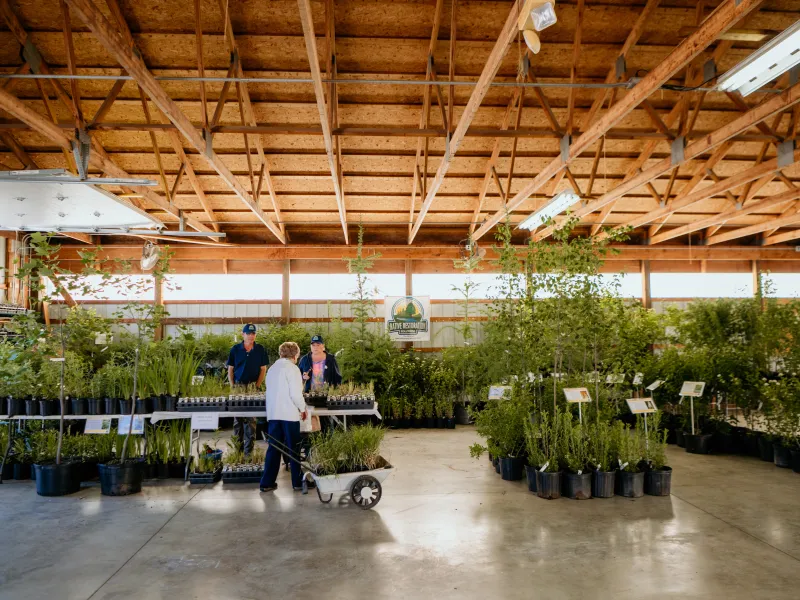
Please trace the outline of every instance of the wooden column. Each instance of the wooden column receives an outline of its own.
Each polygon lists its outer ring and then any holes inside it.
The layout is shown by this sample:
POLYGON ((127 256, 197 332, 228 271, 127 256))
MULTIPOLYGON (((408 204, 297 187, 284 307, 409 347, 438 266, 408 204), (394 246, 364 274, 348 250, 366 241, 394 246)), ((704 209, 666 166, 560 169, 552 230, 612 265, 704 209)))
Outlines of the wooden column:
MULTIPOLYGON (((154 303, 155 307, 162 306, 164 305, 163 300, 163 278, 161 277, 154 276, 154 303)), ((164 336, 164 326, 162 322, 159 322, 154 331, 154 341, 161 341, 164 336)))
POLYGON ((8 276, 8 272, 6 268, 8 265, 8 259, 9 253, 8 248, 11 241, 4 238, 0 238, 0 301, 6 301, 9 296, 8 276))
POLYGON ((288 259, 284 261, 282 279, 282 292, 281 315, 281 320, 284 324, 288 324, 290 321, 290 283, 291 261, 288 259))
POLYGON ((651 272, 649 260, 641 260, 640 263, 642 282, 642 303, 644 307, 648 309, 652 308, 651 289, 651 285, 650 276, 651 272))

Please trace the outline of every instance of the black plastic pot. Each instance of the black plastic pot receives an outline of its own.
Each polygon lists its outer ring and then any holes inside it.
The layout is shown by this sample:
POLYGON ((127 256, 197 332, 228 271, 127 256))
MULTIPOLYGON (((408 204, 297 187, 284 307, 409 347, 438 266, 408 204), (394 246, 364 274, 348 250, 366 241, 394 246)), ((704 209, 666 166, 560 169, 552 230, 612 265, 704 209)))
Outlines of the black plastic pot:
POLYGON ((167 463, 155 463, 156 471, 156 477, 159 479, 166 479, 170 478, 170 465, 167 463))
POLYGON ((793 472, 800 473, 800 450, 790 450, 790 454, 793 472))
POLYGON ((39 415, 39 400, 35 399, 25 399, 25 412, 26 416, 35 416, 39 415))
POLYGON ((619 471, 616 476, 617 488, 617 494, 626 497, 638 498, 644 496, 644 472, 633 473, 625 471, 619 471))
POLYGON ((141 491, 143 476, 142 463, 137 460, 125 461, 125 464, 102 464, 98 465, 100 475, 101 493, 107 496, 123 496, 138 493, 141 491))
POLYGON ((524 464, 524 459, 517 457, 506 457, 500 459, 500 472, 503 480, 512 481, 522 480, 524 464))
POLYGON ((501 472, 500 467, 500 459, 496 457, 492 459, 492 463, 495 470, 498 474, 501 472))
POLYGON ((118 407, 119 413, 117 414, 124 415, 130 415, 131 411, 131 399, 124 399, 120 398, 118 401, 118 407))
POLYGON ((14 471, 14 465, 9 461, 4 461, 2 468, 2 480, 8 480, 13 479, 14 471))
POLYGON ((135 414, 147 414, 151 413, 151 405, 150 398, 137 398, 135 402, 136 402, 135 410, 135 414))
POLYGON ((664 466, 662 470, 650 470, 645 473, 644 492, 649 495, 656 496, 669 496, 671 489, 671 480, 672 468, 664 466))
POLYGON ((556 499, 561 497, 561 482, 562 472, 537 472, 537 494, 540 498, 549 499, 556 499))
POLYGON ((159 411, 165 411, 166 397, 164 396, 151 396, 150 401, 150 407, 152 412, 159 411))
POLYGON ((436 427, 437 429, 441 429, 445 428, 445 419, 442 417, 437 417, 436 420, 436 427))
POLYGON ((119 404, 118 399, 114 398, 106 397, 103 401, 104 406, 106 415, 112 415, 121 414, 118 412, 119 408, 119 404))
POLYGON ((43 496, 62 496, 74 493, 80 491, 80 483, 79 478, 76 473, 75 463, 69 462, 63 462, 59 465, 53 464, 38 464, 34 465, 37 494, 43 496))
POLYGON ((71 409, 73 415, 84 415, 88 414, 87 410, 87 402, 85 398, 71 398, 71 409))
POLYGON ((92 415, 101 415, 105 414, 105 403, 103 400, 95 398, 88 398, 87 401, 87 414, 92 415))
POLYGON ((6 414, 10 417, 23 414, 24 409, 24 404, 22 399, 13 397, 8 397, 6 400, 6 414))
POLYGON ((677 429, 676 432, 676 445, 679 447, 685 447, 685 433, 682 429, 677 429))
POLYGON ((173 396, 165 396, 164 400, 165 402, 164 406, 164 410, 168 412, 173 412, 177 411, 177 397, 173 396))
POLYGON ((609 498, 615 496, 615 481, 616 471, 605 472, 596 470, 592 474, 592 488, 591 492, 593 497, 598 498, 609 498))
POLYGON ((448 429, 455 429, 456 427, 456 420, 454 417, 450 418, 445 419, 445 428, 448 429))
POLYGON ((55 414, 57 415, 61 414, 61 410, 63 409, 63 415, 72 415, 72 407, 71 402, 69 398, 65 397, 62 407, 60 400, 55 400, 54 404, 55 406, 55 414))
POLYGON ((537 483, 537 474, 540 467, 538 466, 525 465, 525 469, 528 488, 530 492, 536 493, 538 488, 537 483))
POLYGON ((772 441, 763 435, 758 435, 758 441, 759 457, 764 461, 770 462, 774 462, 774 446, 772 441))
POLYGON ((18 480, 26 480, 30 479, 31 473, 31 465, 28 463, 15 463, 13 466, 13 479, 18 480))
POLYGON ((792 468, 790 449, 779 443, 773 443, 774 453, 774 464, 779 467, 784 468, 792 468))
POLYGON ((436 428, 437 426, 436 418, 434 417, 427 417, 425 420, 425 427, 428 428, 436 428))
POLYGON ((42 416, 50 416, 55 414, 56 408, 56 403, 49 400, 39 400, 39 414, 42 416))
POLYGON ((591 498, 592 492, 592 474, 588 472, 579 474, 567 472, 563 474, 562 480, 563 490, 563 495, 571 499, 585 500, 591 498))
POLYGON ((715 454, 731 454, 735 453, 735 442, 733 432, 725 433, 718 431, 712 434, 712 441, 711 445, 712 449, 715 454))
MULTIPOLYGON (((181 457, 180 461, 176 462, 172 462, 168 463, 169 469, 169 477, 177 479, 184 479, 185 475, 186 465, 186 461, 185 457, 181 457)), ((190 469, 193 462, 193 457, 190 462, 190 469)))
POLYGON ((684 434, 685 442, 685 449, 687 453, 702 454, 709 454, 711 448, 712 434, 684 434))

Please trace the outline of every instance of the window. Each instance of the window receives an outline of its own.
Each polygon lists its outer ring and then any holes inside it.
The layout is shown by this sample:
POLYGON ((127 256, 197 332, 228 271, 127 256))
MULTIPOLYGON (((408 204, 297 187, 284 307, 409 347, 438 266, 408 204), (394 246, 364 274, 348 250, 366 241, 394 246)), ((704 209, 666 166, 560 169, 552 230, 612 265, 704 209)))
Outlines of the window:
POLYGON ((651 297, 656 298, 698 298, 749 297, 753 295, 753 276, 748 273, 651 273, 651 297))
MULTIPOLYGON (((298 300, 350 300, 352 292, 356 289, 356 274, 296 274, 290 276, 290 298, 298 300)), ((380 299, 386 296, 400 296, 405 294, 405 280, 404 275, 396 274, 369 274, 367 285, 370 290, 378 289, 373 299, 380 299)))
POLYGON ((282 296, 282 276, 278 274, 190 274, 186 275, 170 275, 164 287, 163 295, 164 301, 191 300, 280 300, 282 296))
POLYGON ((777 274, 764 274, 762 277, 762 285, 765 294, 773 297, 784 298, 795 298, 800 297, 800 274, 796 273, 779 273, 777 274))
MULTIPOLYGON (((154 296, 154 286, 152 276, 142 275, 134 275, 114 276, 112 283, 102 284, 103 278, 99 274, 66 280, 63 282, 73 299, 77 301, 90 300, 108 300, 125 302, 141 300, 152 300, 154 296)), ((47 294, 54 294, 52 282, 48 279, 46 283, 47 294)))
POLYGON ((449 299, 456 300, 463 299, 463 295, 452 287, 462 288, 468 279, 478 286, 471 290, 470 297, 474 299, 486 299, 496 295, 501 275, 494 273, 477 273, 469 276, 462 274, 414 274, 412 281, 414 295, 429 296, 433 299, 449 299))

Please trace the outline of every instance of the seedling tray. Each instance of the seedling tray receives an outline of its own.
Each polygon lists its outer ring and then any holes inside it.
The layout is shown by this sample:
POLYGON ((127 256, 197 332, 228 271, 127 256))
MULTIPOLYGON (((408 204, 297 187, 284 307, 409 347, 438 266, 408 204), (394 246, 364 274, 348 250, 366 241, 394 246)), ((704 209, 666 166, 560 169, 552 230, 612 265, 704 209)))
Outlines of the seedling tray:
POLYGON ((334 410, 370 410, 374 408, 374 401, 370 400, 336 400, 332 401, 327 401, 326 408, 334 410))
POLYGON ((220 467, 211 473, 189 473, 189 480, 191 484, 212 484, 220 481, 222 474, 222 468, 220 467))
POLYGON ((177 408, 178 412, 218 412, 227 411, 225 402, 210 403, 206 402, 183 402, 178 404, 177 408))
POLYGON ((231 412, 257 412, 266 410, 265 400, 229 400, 227 404, 227 410, 231 412))
POLYGON ((222 474, 222 479, 223 483, 233 484, 248 483, 259 483, 263 474, 263 469, 258 471, 224 471, 222 474))

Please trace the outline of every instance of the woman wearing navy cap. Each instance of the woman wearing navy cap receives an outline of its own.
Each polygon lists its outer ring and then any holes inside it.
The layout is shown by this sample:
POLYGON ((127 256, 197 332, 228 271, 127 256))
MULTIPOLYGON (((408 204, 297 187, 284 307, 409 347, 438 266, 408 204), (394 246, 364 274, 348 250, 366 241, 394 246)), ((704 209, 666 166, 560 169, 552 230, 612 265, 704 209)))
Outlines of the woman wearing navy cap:
POLYGON ((338 385, 343 381, 335 355, 327 353, 322 336, 318 334, 311 337, 311 351, 300 359, 298 366, 303 375, 304 385, 304 392, 321 389, 325 384, 338 385))

